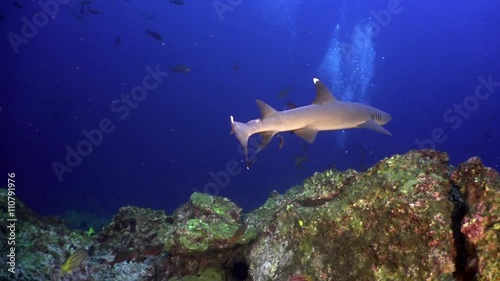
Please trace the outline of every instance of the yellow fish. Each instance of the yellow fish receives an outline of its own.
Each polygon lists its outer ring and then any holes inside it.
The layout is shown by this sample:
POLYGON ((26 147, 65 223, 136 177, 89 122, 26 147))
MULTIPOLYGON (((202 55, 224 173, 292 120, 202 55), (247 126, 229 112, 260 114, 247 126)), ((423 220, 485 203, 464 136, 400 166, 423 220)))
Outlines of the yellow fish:
POLYGON ((75 269, 80 266, 81 263, 88 257, 88 253, 87 252, 84 248, 80 248, 73 253, 61 267, 61 271, 63 274, 71 271, 75 269))

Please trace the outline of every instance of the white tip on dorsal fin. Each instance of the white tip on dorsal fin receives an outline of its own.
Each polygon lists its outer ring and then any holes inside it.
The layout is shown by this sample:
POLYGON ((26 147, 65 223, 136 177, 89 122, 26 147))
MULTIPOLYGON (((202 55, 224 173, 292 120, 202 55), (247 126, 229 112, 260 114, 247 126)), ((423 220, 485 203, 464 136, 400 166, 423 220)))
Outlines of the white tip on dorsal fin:
POLYGON ((260 100, 256 100, 256 102, 261 112, 262 119, 263 119, 269 116, 273 115, 277 113, 277 111, 269 105, 264 102, 260 100))
POLYGON ((323 104, 337 101, 333 95, 327 87, 317 78, 313 78, 313 81, 315 85, 316 89, 316 97, 312 104, 323 104))

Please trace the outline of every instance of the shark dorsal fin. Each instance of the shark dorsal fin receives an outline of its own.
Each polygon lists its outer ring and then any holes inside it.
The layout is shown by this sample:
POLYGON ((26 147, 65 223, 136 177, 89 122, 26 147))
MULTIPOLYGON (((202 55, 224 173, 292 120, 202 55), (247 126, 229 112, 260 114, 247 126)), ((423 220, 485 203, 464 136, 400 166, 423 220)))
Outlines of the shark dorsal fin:
POLYGON ((313 81, 315 85, 316 89, 316 97, 312 104, 323 104, 337 101, 331 92, 319 79, 313 77, 313 81))
POLYGON ((263 119, 269 116, 273 115, 277 113, 277 111, 269 105, 262 101, 257 99, 256 102, 261 112, 262 119, 263 119))

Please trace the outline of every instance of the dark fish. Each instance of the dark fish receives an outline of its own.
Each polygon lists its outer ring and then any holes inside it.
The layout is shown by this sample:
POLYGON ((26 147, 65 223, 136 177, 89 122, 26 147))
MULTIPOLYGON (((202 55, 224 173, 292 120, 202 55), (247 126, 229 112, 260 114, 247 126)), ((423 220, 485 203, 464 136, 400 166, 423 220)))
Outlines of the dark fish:
POLYGON ((245 233, 248 227, 248 225, 244 223, 238 228, 234 234, 228 241, 229 244, 233 244, 241 238, 245 233))
POLYGON ((156 256, 160 255, 164 248, 164 244, 160 243, 161 244, 153 245, 152 245, 145 249, 141 252, 141 255, 146 256, 156 256))
POLYGON ((288 87, 288 88, 281 90, 278 94, 278 99, 281 99, 285 97, 293 91, 293 88, 292 87, 288 87))
POLYGON ((297 108, 297 105, 294 103, 288 101, 286 104, 286 106, 288 109, 292 109, 297 108))
POLYGON ((304 275, 294 274, 296 275, 291 276, 288 281, 310 281, 312 280, 311 277, 304 275))
POLYGON ((91 13, 97 15, 101 14, 100 13, 100 11, 96 9, 88 7, 87 10, 91 13))
POLYGON ((19 9, 22 9, 23 7, 24 6, 20 3, 16 1, 14 1, 12 2, 15 7, 19 9))
POLYGON ((184 0, 170 0, 170 4, 171 3, 178 5, 184 5, 184 0))
POLYGON ((239 60, 238 60, 234 63, 233 67, 233 71, 235 72, 238 72, 240 68, 239 64, 239 60))
POLYGON ((147 256, 140 255, 138 256, 133 260, 138 263, 144 262, 147 258, 147 256))
POLYGON ((155 39, 159 41, 162 41, 163 39, 163 37, 157 32, 151 31, 148 29, 147 28, 147 32, 146 34, 151 36, 155 39))
POLYGON ((81 0, 79 4, 80 6, 80 14, 83 14, 84 12, 85 6, 89 5, 91 2, 91 0, 82 0, 82 2, 81 0))
POLYGON ((181 65, 183 64, 180 65, 176 65, 170 68, 170 71, 178 73, 185 73, 190 72, 191 69, 185 65, 181 65))
POLYGON ((117 36, 115 40, 115 45, 117 45, 121 43, 121 39, 120 36, 117 36))
POLYGON ((296 156, 295 159, 294 164, 297 168, 301 169, 304 168, 303 165, 303 163, 307 161, 308 157, 306 153, 305 155, 298 157, 300 156, 296 156))
POLYGON ((0 22, 4 20, 5 19, 3 15, 1 13, 0 15, 0 22))
POLYGON ((148 15, 144 17, 144 19, 149 20, 153 19, 155 17, 152 15, 148 15))
POLYGON ((112 268, 115 264, 120 263, 121 263, 125 261, 129 262, 133 260, 137 257, 138 253, 136 250, 127 250, 129 249, 126 250, 118 251, 115 256, 113 261, 108 263, 111 265, 112 268))

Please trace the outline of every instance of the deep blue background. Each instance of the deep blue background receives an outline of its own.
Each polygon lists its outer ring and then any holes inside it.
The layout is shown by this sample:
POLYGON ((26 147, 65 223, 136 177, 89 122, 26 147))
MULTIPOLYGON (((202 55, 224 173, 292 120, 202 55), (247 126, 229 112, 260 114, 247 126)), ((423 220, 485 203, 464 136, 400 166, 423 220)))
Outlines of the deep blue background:
MULTIPOLYGON (((338 22, 343 21, 342 35, 349 36, 353 26, 370 19, 370 12, 385 9, 388 1, 365 1, 371 4, 357 4, 352 1, 244 1, 220 20, 211 1, 186 1, 184 6, 176 6, 165 0, 124 0, 94 1, 90 6, 101 11, 100 15, 86 13, 83 21, 73 16, 80 9, 76 0, 60 6, 59 13, 15 54, 7 36, 10 31, 20 35, 23 15, 30 19, 40 8, 33 1, 17 0, 25 6, 20 10, 5 0, 0 6, 0 13, 5 18, 0 24, 1 71, 0 75, 2 135, 2 172, 16 172, 18 197, 41 214, 58 214, 73 210, 82 210, 102 215, 114 214, 120 206, 129 205, 172 211, 187 200, 194 190, 201 190, 211 179, 209 173, 223 171, 229 161, 242 161, 237 140, 230 134, 229 115, 242 123, 260 116, 254 101, 257 97, 282 110, 287 99, 304 106, 314 98, 313 76, 328 81, 332 77, 321 77, 318 69, 328 49, 333 29, 338 22), (145 67, 158 65, 164 70, 175 64, 185 64, 191 67, 191 73, 169 75, 123 122, 110 109, 111 102, 141 83, 146 74, 145 67), (71 174, 65 174, 61 183, 50 166, 53 161, 64 162, 66 145, 73 147, 84 138, 81 131, 95 129, 102 118, 111 118, 116 127, 71 174), (157 41, 145 34, 147 28, 163 34, 164 42, 157 41), (293 90, 284 100, 277 99, 278 92, 292 86, 293 90), (141 11, 155 16, 145 21, 141 11), (240 66, 238 73, 231 69, 237 60, 240 66), (117 36, 122 37, 119 46, 114 41, 117 36)), ((500 19, 497 15, 500 3, 494 0, 462 1, 402 1, 403 11, 392 17, 391 21, 372 41, 375 52, 372 85, 367 91, 370 104, 392 114, 393 120, 385 127, 394 134, 390 137, 366 130, 347 130, 344 148, 337 141, 338 132, 321 132, 314 144, 304 148, 304 141, 285 132, 285 146, 279 151, 276 139, 262 152, 252 169, 231 177, 228 187, 218 189, 218 194, 229 198, 248 211, 262 204, 272 190, 285 191, 314 173, 332 167, 361 169, 391 155, 418 148, 413 141, 430 137, 433 129, 441 126, 449 138, 436 148, 450 154, 453 165, 479 155, 487 165, 497 169, 500 164, 498 118, 500 86, 455 130, 443 120, 443 113, 474 93, 480 75, 500 82, 500 19), (293 165, 295 157, 307 153, 308 158, 302 170, 293 165)))

